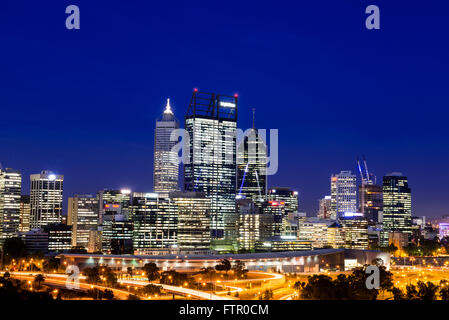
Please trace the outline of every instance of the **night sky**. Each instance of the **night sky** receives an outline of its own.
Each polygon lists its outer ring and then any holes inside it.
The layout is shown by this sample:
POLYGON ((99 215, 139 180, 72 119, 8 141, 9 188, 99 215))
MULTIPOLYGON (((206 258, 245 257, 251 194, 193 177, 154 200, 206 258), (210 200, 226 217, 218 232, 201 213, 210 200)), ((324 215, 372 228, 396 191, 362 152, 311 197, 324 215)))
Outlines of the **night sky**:
POLYGON ((329 193, 329 176, 341 170, 356 170, 356 157, 366 155, 369 169, 380 179, 388 172, 399 171, 407 175, 412 189, 413 215, 440 216, 448 213, 449 177, 448 89, 449 59, 449 4, 445 1, 343 1, 156 1, 30 1, 2 1, 0 12, 0 160, 4 167, 20 169, 23 174, 23 193, 29 193, 29 174, 49 169, 65 176, 65 196, 95 192, 100 189, 128 187, 135 191, 152 191, 153 136, 155 119, 162 113, 166 98, 170 97, 176 117, 182 123, 194 86, 204 91, 240 95, 239 128, 251 127, 251 109, 256 108, 256 127, 279 129, 279 172, 269 178, 269 186, 289 186, 300 192, 300 210, 315 216, 319 198, 329 193), (366 30, 365 25, 365 7, 371 4, 379 5, 381 15, 381 30, 366 30), (65 29, 65 7, 71 4, 79 5, 81 13, 81 30, 65 29))

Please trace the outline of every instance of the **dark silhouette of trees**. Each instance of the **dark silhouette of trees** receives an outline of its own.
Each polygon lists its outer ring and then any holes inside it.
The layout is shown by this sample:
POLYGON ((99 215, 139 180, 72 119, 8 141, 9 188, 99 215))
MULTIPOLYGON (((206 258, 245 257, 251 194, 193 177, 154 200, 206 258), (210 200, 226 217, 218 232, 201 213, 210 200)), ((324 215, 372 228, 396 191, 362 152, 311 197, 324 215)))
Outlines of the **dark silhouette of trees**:
POLYGON ((145 273, 145 274, 150 282, 159 279, 160 275, 159 274, 159 269, 155 263, 151 262, 150 263, 146 263, 143 268, 143 270, 145 273))
POLYGON ((3 252, 3 256, 4 262, 5 264, 9 264, 12 260, 13 259, 19 259, 27 256, 27 252, 25 244, 21 238, 15 237, 13 238, 9 238, 5 240, 2 248, 3 252))
POLYGON ((43 274, 38 274, 34 277, 34 281, 35 285, 38 290, 41 288, 42 284, 45 280, 45 278, 43 274))
POLYGON ((232 265, 232 270, 238 278, 245 277, 248 271, 245 266, 245 265, 242 261, 238 260, 237 259, 234 263, 233 267, 232 265))
POLYGON ((230 261, 226 259, 222 259, 219 264, 216 265, 215 268, 218 271, 225 271, 225 272, 227 276, 228 271, 231 270, 231 265, 230 261))

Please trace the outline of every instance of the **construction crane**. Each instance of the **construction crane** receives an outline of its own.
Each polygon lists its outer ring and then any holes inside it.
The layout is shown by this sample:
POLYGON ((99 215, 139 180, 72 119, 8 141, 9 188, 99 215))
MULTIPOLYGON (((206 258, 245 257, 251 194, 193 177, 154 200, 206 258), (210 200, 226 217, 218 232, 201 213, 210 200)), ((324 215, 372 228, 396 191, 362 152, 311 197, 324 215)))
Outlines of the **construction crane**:
POLYGON ((366 159, 365 160, 365 156, 362 156, 362 162, 357 156, 357 164, 359 172, 361 177, 362 183, 362 185, 370 184, 374 184, 376 183, 376 179, 374 175, 369 173, 369 172, 366 159))

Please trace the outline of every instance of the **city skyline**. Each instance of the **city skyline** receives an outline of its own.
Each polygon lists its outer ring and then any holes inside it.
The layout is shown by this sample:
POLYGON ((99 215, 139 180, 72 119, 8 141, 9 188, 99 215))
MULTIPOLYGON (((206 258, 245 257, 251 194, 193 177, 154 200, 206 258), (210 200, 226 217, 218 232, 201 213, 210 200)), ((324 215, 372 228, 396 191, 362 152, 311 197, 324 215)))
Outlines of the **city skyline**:
MULTIPOLYGON (((47 168, 65 175, 64 205, 69 195, 94 192, 104 188, 131 188, 135 190, 152 190, 153 123, 161 114, 166 98, 170 97, 174 114, 184 116, 192 88, 239 94, 239 127, 251 128, 253 107, 257 112, 257 128, 279 128, 279 173, 268 178, 268 187, 285 186, 299 191, 301 209, 312 216, 317 210, 318 200, 328 194, 327 182, 330 176, 343 170, 357 172, 356 156, 366 154, 371 170, 379 178, 390 172, 400 171, 408 177, 413 190, 413 215, 437 217, 447 214, 448 170, 447 134, 444 121, 447 112, 443 107, 449 99, 445 90, 447 67, 443 62, 449 50, 443 39, 447 28, 442 23, 446 4, 425 7, 410 3, 405 13, 401 5, 381 1, 383 28, 376 34, 364 29, 365 5, 344 3, 288 4, 277 6, 263 2, 256 9, 257 16, 271 16, 264 22, 249 14, 255 9, 250 4, 230 3, 218 11, 215 4, 193 5, 188 17, 184 13, 185 6, 178 8, 160 4, 150 9, 144 4, 109 2, 105 12, 102 5, 79 1, 83 12, 81 29, 71 32, 64 28, 65 15, 58 8, 45 4, 24 9, 20 5, 7 3, 4 10, 12 15, 1 18, 9 28, 0 31, 6 47, 16 50, 4 50, 2 66, 6 76, 1 78, 3 115, 0 121, 0 161, 4 166, 21 170, 23 178, 47 168), (233 18, 224 30, 213 24, 208 28, 196 21, 212 21, 210 12, 224 18, 231 12, 233 18), (223 44, 208 42, 215 37, 234 40, 240 54, 221 51, 223 44), (32 30, 10 16, 20 16, 41 27, 32 30), (192 36, 205 43, 203 50, 190 40, 192 36), (59 43, 58 54, 53 51, 55 42, 59 43), (415 20, 422 21, 416 25, 408 23, 415 20)), ((23 179, 23 189, 28 189, 29 179, 23 179)))

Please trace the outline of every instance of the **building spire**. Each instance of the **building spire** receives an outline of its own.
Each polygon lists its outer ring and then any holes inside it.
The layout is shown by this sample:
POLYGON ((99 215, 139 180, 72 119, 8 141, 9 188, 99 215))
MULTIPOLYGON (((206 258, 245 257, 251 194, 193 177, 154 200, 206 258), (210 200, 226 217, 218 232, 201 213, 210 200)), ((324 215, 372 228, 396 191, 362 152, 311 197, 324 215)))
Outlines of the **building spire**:
POLYGON ((170 100, 171 99, 167 98, 167 102, 166 107, 164 111, 164 114, 173 114, 172 109, 171 111, 170 100))
POLYGON ((252 109, 253 113, 253 126, 252 126, 254 130, 255 128, 255 108, 252 109))

